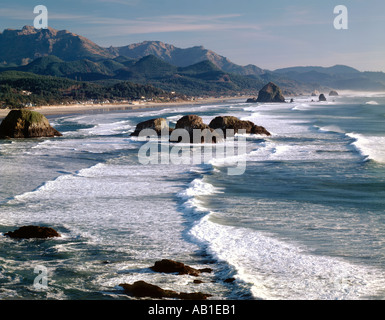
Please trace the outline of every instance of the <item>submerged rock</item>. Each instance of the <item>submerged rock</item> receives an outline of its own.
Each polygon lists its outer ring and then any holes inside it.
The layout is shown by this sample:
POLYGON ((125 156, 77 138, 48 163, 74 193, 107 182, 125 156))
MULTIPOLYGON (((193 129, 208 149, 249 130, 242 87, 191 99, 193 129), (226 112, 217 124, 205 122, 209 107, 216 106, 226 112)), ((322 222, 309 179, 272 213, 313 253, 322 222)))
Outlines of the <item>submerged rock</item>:
POLYGON ((324 94, 320 94, 319 99, 319 101, 327 101, 327 100, 324 94))
POLYGON ((167 259, 164 259, 160 261, 156 261, 154 266, 150 267, 150 269, 156 272, 171 273, 177 273, 180 275, 186 275, 199 276, 201 272, 205 272, 209 273, 213 270, 209 268, 200 269, 196 269, 179 262, 167 259))
POLYGON ((285 102, 285 99, 280 88, 272 82, 270 82, 262 88, 259 92, 257 102, 263 102, 278 103, 285 102))
POLYGON ((47 118, 38 112, 32 111, 25 109, 20 110, 14 110, 10 111, 6 118, 2 122, 0 126, 0 138, 27 138, 50 137, 61 136, 63 135, 51 126, 47 118))
POLYGON ((53 229, 48 227, 32 226, 24 226, 16 230, 6 233, 5 232, 5 236, 8 236, 12 238, 19 239, 30 239, 34 238, 43 239, 47 238, 60 237, 60 235, 57 231, 53 229))
POLYGON ((132 296, 142 298, 146 297, 159 299, 162 298, 174 298, 186 300, 205 300, 212 295, 206 294, 200 292, 192 293, 183 293, 185 292, 178 293, 174 291, 170 290, 165 290, 155 285, 150 284, 144 281, 138 281, 132 284, 119 284, 119 286, 123 288, 125 293, 132 296))
POLYGON ((229 129, 234 130, 234 134, 238 133, 239 130, 246 130, 246 133, 251 134, 260 134, 269 136, 271 135, 264 127, 255 125, 254 122, 241 120, 236 117, 232 116, 219 116, 210 121, 209 127, 213 129, 221 129, 226 135, 226 130, 229 129))
POLYGON ((154 130, 157 134, 159 136, 161 135, 162 131, 170 133, 173 130, 168 127, 167 120, 163 118, 157 118, 155 119, 151 119, 137 124, 135 131, 130 135, 133 136, 138 136, 142 130, 149 129, 150 129, 154 130))

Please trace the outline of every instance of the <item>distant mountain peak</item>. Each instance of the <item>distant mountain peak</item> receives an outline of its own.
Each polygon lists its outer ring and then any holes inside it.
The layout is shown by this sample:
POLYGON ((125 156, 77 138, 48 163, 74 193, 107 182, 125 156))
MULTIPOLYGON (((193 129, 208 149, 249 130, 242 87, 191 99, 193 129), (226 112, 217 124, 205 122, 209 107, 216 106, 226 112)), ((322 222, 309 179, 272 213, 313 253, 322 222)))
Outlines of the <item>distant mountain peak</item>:
POLYGON ((249 65, 245 67, 240 66, 233 63, 227 58, 207 49, 203 45, 186 48, 178 48, 173 45, 158 41, 144 41, 142 42, 120 47, 111 47, 108 49, 111 53, 135 59, 139 59, 148 55, 153 55, 177 67, 185 67, 207 60, 212 62, 217 67, 224 71, 244 75, 259 75, 264 73, 263 70, 253 65, 249 65))
POLYGON ((20 65, 25 65, 38 58, 46 56, 53 55, 65 61, 72 61, 80 59, 100 60, 103 59, 112 59, 123 56, 133 59, 139 59, 149 55, 153 55, 158 58, 176 67, 186 67, 207 60, 223 71, 243 75, 261 75, 265 71, 251 64, 245 67, 235 64, 227 58, 207 49, 201 45, 195 46, 188 48, 179 48, 173 45, 159 41, 149 41, 149 40, 120 47, 114 47, 104 48, 84 37, 70 32, 66 30, 57 30, 52 28, 42 29, 37 29, 32 26, 25 25, 21 30, 6 29, 0 35, 0 46, 2 49, 0 53, 0 63, 7 65, 13 64, 20 65))
POLYGON ((107 49, 101 47, 84 37, 70 32, 66 30, 57 30, 52 28, 42 29, 37 29, 32 26, 27 25, 20 30, 7 29, 0 33, 0 46, 2 49, 0 53, 0 61, 4 64, 13 64, 24 65, 40 57, 50 55, 54 55, 66 61, 70 61, 84 58, 97 59, 114 58, 115 56, 109 53, 107 49))

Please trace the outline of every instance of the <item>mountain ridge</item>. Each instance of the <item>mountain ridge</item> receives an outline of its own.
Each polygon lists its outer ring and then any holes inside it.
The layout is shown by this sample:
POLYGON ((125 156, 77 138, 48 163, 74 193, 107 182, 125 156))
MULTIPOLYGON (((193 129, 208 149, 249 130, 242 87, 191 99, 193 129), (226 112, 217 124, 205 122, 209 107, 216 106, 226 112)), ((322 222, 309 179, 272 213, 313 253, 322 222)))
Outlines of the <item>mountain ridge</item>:
POLYGON ((368 90, 385 90, 385 74, 381 72, 361 72, 351 67, 343 65, 337 65, 330 67, 291 67, 269 71, 250 64, 245 66, 241 66, 233 63, 229 59, 201 46, 196 46, 184 49, 159 41, 145 41, 124 46, 104 48, 84 37, 66 30, 56 30, 51 28, 38 30, 30 26, 24 26, 21 30, 5 29, 0 35, 0 70, 12 69, 52 76, 68 77, 72 79, 90 81, 113 80, 136 81, 143 84, 148 82, 154 85, 160 85, 164 90, 168 84, 171 90, 181 90, 186 94, 190 93, 199 94, 197 88, 201 88, 202 92, 222 92, 227 88, 233 90, 249 91, 254 83, 254 90, 258 91, 262 82, 266 83, 272 81, 282 87, 286 94, 293 94, 326 88, 335 89, 368 90), (138 73, 138 61, 147 57, 151 57, 141 61, 147 61, 138 73), (208 72, 199 71, 202 66, 208 72), (166 73, 161 75, 162 67, 166 73), (186 70, 178 69, 192 67, 186 70), (204 63, 209 60, 210 64, 204 63), (207 90, 208 85, 211 89, 207 90))

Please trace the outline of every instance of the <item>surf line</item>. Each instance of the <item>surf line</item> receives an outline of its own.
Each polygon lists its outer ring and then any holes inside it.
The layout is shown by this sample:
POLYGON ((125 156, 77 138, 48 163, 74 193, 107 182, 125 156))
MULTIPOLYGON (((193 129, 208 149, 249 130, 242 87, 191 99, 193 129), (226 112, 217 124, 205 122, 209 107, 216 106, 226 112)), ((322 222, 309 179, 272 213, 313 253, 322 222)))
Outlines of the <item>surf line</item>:
POLYGON ((171 134, 168 129, 162 130, 160 136, 154 129, 143 129, 138 136, 138 141, 148 141, 138 150, 138 160, 142 165, 169 164, 179 165, 183 164, 187 165, 210 164, 214 161, 219 163, 236 165, 227 167, 227 175, 242 175, 246 170, 246 129, 239 130, 236 136, 233 129, 227 129, 225 133, 221 128, 213 131, 206 129, 193 129, 192 132, 184 129, 179 129, 173 130, 171 134))

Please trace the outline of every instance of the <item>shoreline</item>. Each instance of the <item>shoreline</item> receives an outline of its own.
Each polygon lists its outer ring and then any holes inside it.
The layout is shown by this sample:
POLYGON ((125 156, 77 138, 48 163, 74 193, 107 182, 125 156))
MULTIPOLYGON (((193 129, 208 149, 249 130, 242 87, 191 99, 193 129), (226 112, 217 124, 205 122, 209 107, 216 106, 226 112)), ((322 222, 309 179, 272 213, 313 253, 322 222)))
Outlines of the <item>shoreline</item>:
MULTIPOLYGON (((44 106, 28 108, 29 110, 38 112, 46 116, 73 114, 92 112, 100 112, 132 110, 139 110, 161 108, 179 106, 188 106, 200 104, 223 103, 233 100, 242 100, 248 98, 240 95, 239 97, 232 97, 212 98, 202 99, 191 101, 165 102, 166 103, 158 102, 147 102, 133 105, 133 104, 124 103, 106 104, 82 104, 60 105, 56 105, 44 106)), ((0 109, 0 119, 5 118, 12 109, 0 109)))

